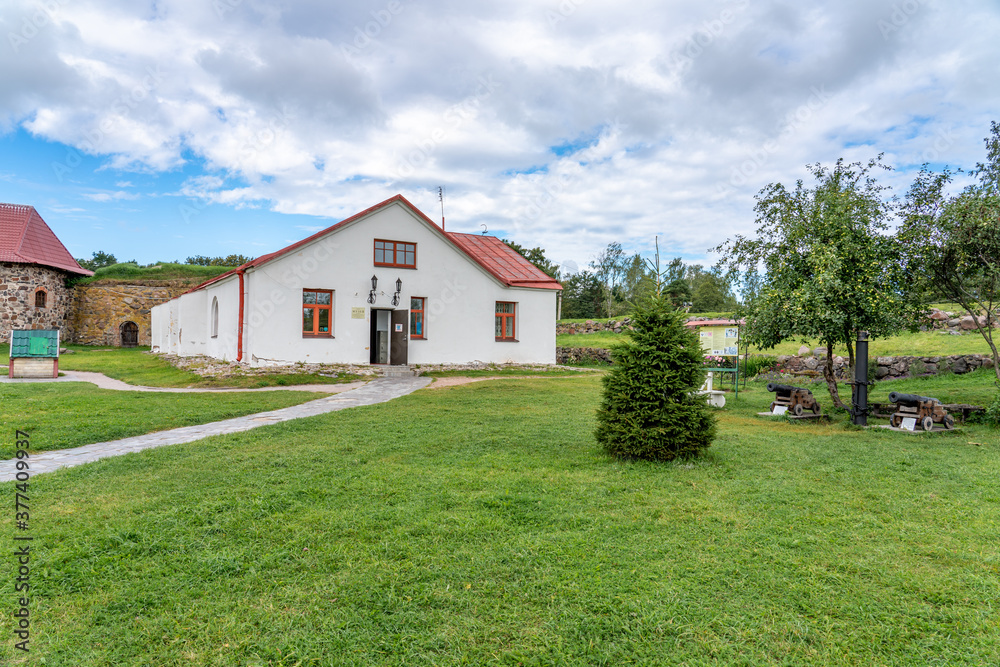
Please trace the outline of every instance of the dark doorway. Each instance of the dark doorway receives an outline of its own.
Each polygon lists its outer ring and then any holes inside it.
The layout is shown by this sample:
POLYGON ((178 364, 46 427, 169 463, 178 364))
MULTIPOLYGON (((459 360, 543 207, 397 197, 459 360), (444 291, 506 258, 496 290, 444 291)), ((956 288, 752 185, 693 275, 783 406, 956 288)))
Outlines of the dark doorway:
POLYGON ((407 348, 409 317, 409 310, 394 310, 391 315, 390 352, 390 361, 391 365, 407 365, 407 348))
POLYGON ((370 347, 370 364, 389 364, 389 345, 390 311, 377 309, 370 310, 371 324, 370 347))
POLYGON ((120 328, 121 334, 121 346, 127 348, 133 348, 138 346, 138 339, 139 329, 136 323, 130 321, 122 324, 120 328))

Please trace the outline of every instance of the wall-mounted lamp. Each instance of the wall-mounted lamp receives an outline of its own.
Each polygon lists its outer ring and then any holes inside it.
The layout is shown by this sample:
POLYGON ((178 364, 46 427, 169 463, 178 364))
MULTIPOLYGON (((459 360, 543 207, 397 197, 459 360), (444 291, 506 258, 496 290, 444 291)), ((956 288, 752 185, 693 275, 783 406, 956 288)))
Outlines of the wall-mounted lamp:
POLYGON ((402 284, 401 279, 397 278, 395 285, 396 289, 395 293, 392 299, 392 306, 398 306, 400 301, 400 295, 402 284))
POLYGON ((376 301, 376 294, 377 284, 378 280, 376 275, 373 275, 371 279, 371 290, 368 299, 368 303, 374 305, 376 301))

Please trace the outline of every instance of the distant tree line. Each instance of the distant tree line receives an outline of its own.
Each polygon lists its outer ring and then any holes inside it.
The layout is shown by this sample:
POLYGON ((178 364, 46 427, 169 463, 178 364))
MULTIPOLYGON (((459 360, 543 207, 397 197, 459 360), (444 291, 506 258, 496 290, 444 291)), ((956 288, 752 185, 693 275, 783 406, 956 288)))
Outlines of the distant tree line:
MULTIPOLYGON (((575 273, 562 273, 558 265, 547 258, 542 248, 527 249, 513 242, 504 241, 510 246, 548 275, 559 280, 563 284, 562 317, 568 319, 599 318, 615 317, 630 314, 637 305, 649 299, 656 291, 656 272, 638 253, 631 255, 625 253, 620 243, 614 241, 601 251, 585 270, 575 273)), ((673 307, 694 313, 731 311, 739 304, 721 270, 715 268, 707 270, 700 264, 686 265, 681 257, 671 259, 661 274, 663 293, 673 307)))
MULTIPOLYGON (((190 265, 236 267, 249 262, 253 258, 238 254, 232 254, 228 256, 211 257, 199 255, 187 258, 184 263, 190 265)), ((90 259, 76 258, 77 263, 83 268, 92 271, 118 264, 132 264, 139 266, 135 259, 125 262, 119 261, 114 254, 96 250, 92 255, 90 259)), ((155 262, 145 266, 149 267, 169 262, 155 262)), ((180 264, 181 262, 174 260, 173 264, 180 264)))

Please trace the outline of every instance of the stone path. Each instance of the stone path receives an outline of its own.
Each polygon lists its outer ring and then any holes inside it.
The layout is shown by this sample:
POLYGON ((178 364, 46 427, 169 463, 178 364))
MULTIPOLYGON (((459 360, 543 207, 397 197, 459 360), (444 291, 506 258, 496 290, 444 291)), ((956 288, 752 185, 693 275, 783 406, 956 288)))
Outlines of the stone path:
MULTIPOLYGON (((162 446, 191 442, 210 436, 243 432, 257 427, 341 410, 347 408, 382 403, 405 395, 431 384, 431 378, 381 378, 336 395, 285 408, 202 425, 185 427, 107 442, 91 444, 70 449, 33 453, 29 458, 32 476, 65 467, 80 465, 111 456, 116 456, 162 446)), ((14 481, 16 472, 16 459, 0 462, 0 482, 14 481)), ((347 385, 328 385, 332 387, 344 387, 347 385)), ((301 386, 287 388, 301 390, 301 386)), ((126 385, 131 391, 136 388, 126 385)))
POLYGON ((171 393, 191 393, 214 392, 218 393, 233 392, 285 391, 303 391, 329 393, 339 393, 363 386, 366 381, 357 381, 349 383, 333 384, 317 384, 278 386, 258 388, 166 388, 131 385, 119 380, 111 378, 101 373, 80 371, 65 371, 64 376, 57 378, 18 378, 12 379, 5 376, 0 376, 0 384, 42 383, 55 382, 87 382, 104 389, 123 391, 156 392, 171 393))

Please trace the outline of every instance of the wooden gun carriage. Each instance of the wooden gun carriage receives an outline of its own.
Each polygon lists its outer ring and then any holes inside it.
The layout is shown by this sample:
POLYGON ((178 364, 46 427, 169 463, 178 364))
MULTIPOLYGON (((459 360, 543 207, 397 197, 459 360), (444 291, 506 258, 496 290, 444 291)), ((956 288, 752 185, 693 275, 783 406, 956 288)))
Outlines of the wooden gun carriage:
POLYGON ((890 417, 890 426, 899 427, 905 418, 914 418, 916 422, 925 431, 932 431, 935 424, 940 424, 946 429, 954 429, 954 419, 943 406, 938 399, 924 396, 891 392, 889 396, 889 401, 896 404, 896 412, 890 417))
POLYGON ((803 416, 806 411, 811 411, 812 415, 821 415, 821 408, 809 389, 774 383, 767 383, 767 391, 776 393, 775 399, 770 406, 770 412, 774 411, 775 407, 785 406, 790 413, 797 417, 803 416))

